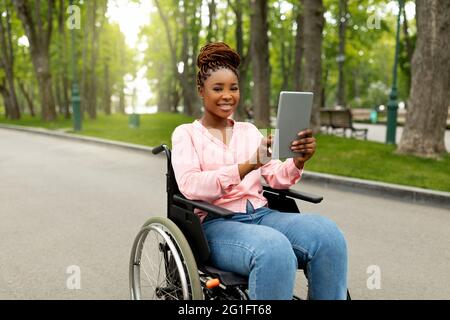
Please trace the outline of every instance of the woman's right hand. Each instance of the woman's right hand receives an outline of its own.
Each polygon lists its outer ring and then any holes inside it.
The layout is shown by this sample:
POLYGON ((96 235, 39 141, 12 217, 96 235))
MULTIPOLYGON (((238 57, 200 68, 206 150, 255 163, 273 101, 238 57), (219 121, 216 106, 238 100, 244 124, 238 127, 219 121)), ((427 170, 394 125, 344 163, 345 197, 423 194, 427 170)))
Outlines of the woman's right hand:
POLYGON ((257 150, 252 158, 252 159, 256 159, 252 162, 256 164, 255 169, 257 169, 269 162, 271 160, 272 152, 272 148, 271 150, 273 136, 269 135, 268 137, 263 138, 257 150))
POLYGON ((263 138, 258 148, 251 158, 244 163, 238 164, 239 175, 241 180, 250 172, 259 168, 267 163, 271 160, 271 155, 272 135, 270 135, 266 138, 263 138))

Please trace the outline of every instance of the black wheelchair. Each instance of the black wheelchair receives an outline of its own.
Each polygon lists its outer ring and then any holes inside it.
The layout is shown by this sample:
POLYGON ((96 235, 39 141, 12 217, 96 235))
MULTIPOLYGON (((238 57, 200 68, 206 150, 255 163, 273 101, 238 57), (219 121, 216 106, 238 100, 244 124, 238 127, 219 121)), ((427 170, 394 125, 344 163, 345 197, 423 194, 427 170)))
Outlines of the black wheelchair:
MULTIPOLYGON (((194 201, 186 199, 180 192, 177 185, 171 162, 171 150, 163 143, 152 150, 153 155, 165 151, 167 159, 166 187, 167 195, 167 217, 152 217, 145 222, 134 241, 130 259, 129 276, 131 299, 136 300, 146 299, 159 300, 248 300, 248 279, 244 276, 216 268, 208 263, 210 252, 198 215, 193 210, 197 208, 211 215, 219 217, 229 217, 235 213, 226 209, 201 201, 194 201)), ((300 212, 294 199, 302 200, 314 203, 320 203, 323 197, 313 195, 288 189, 284 190, 276 190, 263 185, 264 193, 270 208, 285 212, 300 212)), ((292 299, 301 299, 294 295, 292 299)), ((348 300, 351 295, 347 294, 348 300)))

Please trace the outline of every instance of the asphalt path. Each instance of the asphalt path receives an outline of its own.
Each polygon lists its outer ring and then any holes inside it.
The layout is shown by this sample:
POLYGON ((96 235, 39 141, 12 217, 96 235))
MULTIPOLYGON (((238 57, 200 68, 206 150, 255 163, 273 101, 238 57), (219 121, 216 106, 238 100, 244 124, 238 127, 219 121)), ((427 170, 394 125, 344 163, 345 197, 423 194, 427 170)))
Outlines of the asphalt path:
MULTIPOLYGON (((129 255, 134 237, 145 220, 151 216, 165 215, 165 157, 141 152, 4 129, 0 129, 0 299, 129 299, 128 273, 129 255)), ((299 182, 295 189, 323 195, 326 199, 319 205, 299 203, 303 211, 327 216, 335 220, 346 235, 349 252, 349 286, 353 299, 450 299, 450 212, 444 208, 423 206, 395 200, 328 188, 316 184, 299 182)), ((304 286, 300 280, 298 287, 304 286)))
MULTIPOLYGON (((385 144, 386 138, 387 125, 381 124, 372 124, 354 123, 355 128, 368 128, 367 138, 368 140, 380 142, 385 144)), ((447 151, 450 151, 450 130, 446 130, 445 133, 444 140, 447 151)), ((403 126, 396 126, 396 143, 399 144, 403 131, 403 126)), ((347 131, 347 136, 349 133, 347 131)))

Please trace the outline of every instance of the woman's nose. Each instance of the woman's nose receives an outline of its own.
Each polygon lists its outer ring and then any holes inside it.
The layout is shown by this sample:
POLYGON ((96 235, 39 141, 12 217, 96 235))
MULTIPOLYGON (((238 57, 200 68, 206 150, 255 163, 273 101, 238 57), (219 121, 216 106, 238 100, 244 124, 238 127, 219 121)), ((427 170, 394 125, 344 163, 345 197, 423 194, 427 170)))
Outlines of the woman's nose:
POLYGON ((229 93, 225 93, 222 95, 222 99, 225 100, 231 100, 232 98, 231 94, 229 93))

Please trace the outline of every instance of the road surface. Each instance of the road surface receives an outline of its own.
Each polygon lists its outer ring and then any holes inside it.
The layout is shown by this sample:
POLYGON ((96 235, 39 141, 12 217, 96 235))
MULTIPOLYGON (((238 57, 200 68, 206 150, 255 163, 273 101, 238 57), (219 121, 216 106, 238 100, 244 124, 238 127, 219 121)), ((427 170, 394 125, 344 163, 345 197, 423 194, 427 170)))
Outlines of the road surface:
MULTIPOLYGON (((129 255, 134 236, 147 218, 153 215, 165 215, 165 157, 146 153, 10 130, 0 129, 0 253, 0 299, 129 299, 128 274, 129 255)), ((325 196, 325 200, 319 205, 302 205, 303 211, 326 215, 335 220, 347 236, 349 252, 349 287, 354 299, 450 299, 450 236, 450 212, 442 208, 424 206, 333 189, 309 183, 300 183, 294 188, 325 196)))

